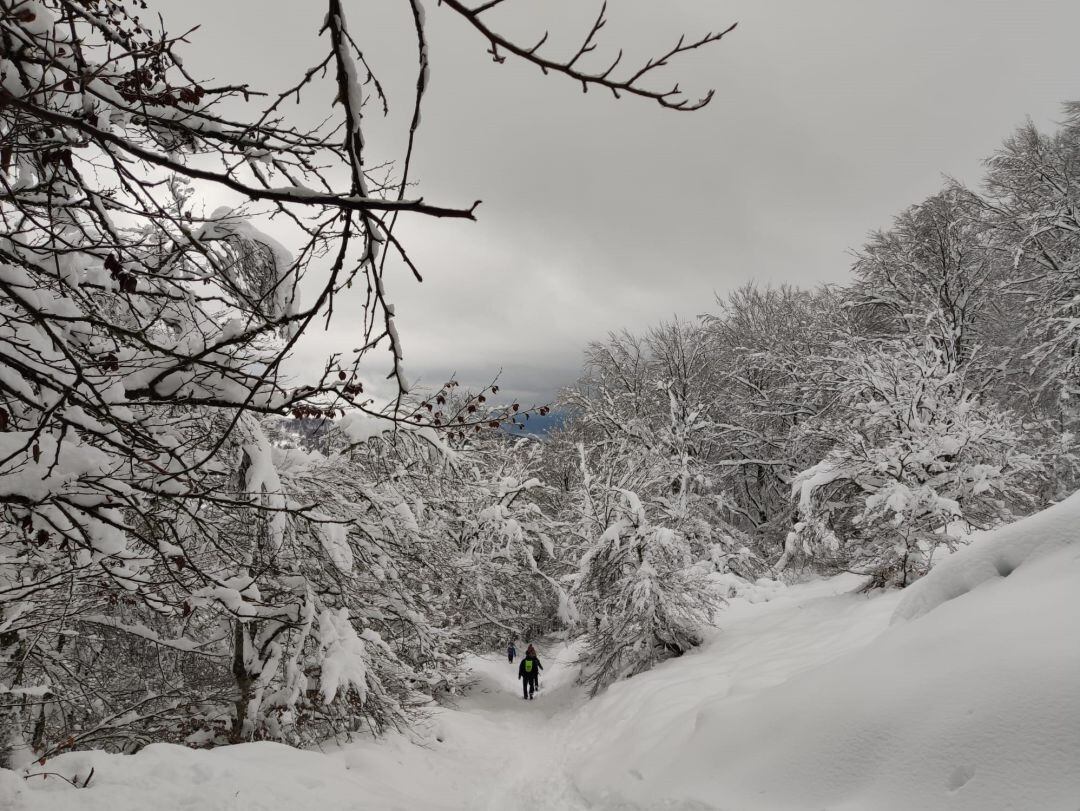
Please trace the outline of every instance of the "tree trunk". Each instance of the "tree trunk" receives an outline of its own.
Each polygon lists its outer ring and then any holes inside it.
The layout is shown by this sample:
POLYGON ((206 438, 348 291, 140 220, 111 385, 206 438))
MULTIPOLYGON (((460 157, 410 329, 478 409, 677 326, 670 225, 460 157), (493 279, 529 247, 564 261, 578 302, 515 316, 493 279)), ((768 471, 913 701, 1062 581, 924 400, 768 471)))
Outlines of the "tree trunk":
POLYGON ((240 743, 250 738, 253 719, 249 724, 248 713, 253 697, 255 678, 248 668, 245 653, 245 627, 239 620, 234 620, 234 647, 232 669, 237 689, 237 697, 234 703, 235 715, 229 738, 230 743, 240 743))

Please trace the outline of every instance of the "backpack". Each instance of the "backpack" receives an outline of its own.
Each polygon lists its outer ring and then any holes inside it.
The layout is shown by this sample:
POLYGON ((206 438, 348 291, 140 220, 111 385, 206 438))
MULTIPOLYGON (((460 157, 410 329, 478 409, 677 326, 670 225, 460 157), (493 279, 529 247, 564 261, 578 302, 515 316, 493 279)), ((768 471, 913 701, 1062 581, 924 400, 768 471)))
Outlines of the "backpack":
POLYGON ((526 659, 524 662, 525 673, 532 673, 533 667, 533 659, 526 659))

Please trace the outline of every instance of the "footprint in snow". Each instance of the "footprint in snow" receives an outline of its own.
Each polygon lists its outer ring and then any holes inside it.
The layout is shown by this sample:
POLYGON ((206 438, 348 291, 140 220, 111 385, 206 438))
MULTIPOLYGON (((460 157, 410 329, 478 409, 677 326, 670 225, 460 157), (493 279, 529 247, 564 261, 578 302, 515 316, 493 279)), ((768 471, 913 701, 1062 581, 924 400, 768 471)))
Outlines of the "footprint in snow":
POLYGON ((962 765, 955 768, 946 783, 946 787, 950 793, 954 793, 964 787, 975 775, 975 768, 967 765, 962 765))

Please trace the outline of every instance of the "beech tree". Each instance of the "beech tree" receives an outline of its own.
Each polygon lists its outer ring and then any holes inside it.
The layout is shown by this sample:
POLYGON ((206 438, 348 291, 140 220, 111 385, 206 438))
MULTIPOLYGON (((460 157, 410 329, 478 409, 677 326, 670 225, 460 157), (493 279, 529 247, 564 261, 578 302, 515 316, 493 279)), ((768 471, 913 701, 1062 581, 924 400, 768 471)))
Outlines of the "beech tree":
POLYGON ((855 334, 842 289, 834 288, 807 290, 785 286, 764 289, 748 284, 718 302, 719 312, 702 317, 714 374, 706 390, 714 405, 724 451, 713 474, 726 494, 726 519, 753 539, 752 547, 761 558, 774 562, 780 555, 793 518, 790 490, 791 477, 819 458, 825 447, 822 436, 807 428, 834 406, 836 394, 829 361, 855 334))
POLYGON ((889 227, 873 234, 856 256, 850 283, 811 290, 746 286, 728 295, 697 325, 620 335, 588 348, 582 378, 562 399, 573 416, 565 435, 556 437, 559 488, 571 519, 595 523, 594 537, 618 522, 624 508, 619 496, 581 498, 581 476, 572 475, 567 439, 579 441, 593 478, 612 493, 633 492, 648 525, 684 531, 694 566, 708 561, 689 524, 667 523, 675 514, 661 508, 684 502, 711 533, 732 539, 721 565, 750 578, 764 572, 751 564, 767 562, 772 573, 795 578, 803 571, 856 571, 868 576, 867 586, 906 586, 928 569, 938 548, 962 543, 968 529, 993 525, 1039 508, 1074 491, 1078 480, 1076 383, 1078 234, 1078 107, 1072 103, 1061 128, 1049 134, 1024 125, 989 160, 984 192, 968 190, 955 183, 900 213, 889 227), (683 458, 691 487, 680 489, 677 460, 683 458), (665 412, 664 393, 672 393, 670 414, 665 412), (742 544, 749 555, 729 554, 742 544), (680 423, 675 414, 695 415, 680 423))
POLYGON ((959 188, 950 188, 899 214, 891 229, 875 233, 860 253, 853 269, 856 279, 849 291, 852 306, 862 311, 863 330, 887 337, 910 336, 928 337, 948 368, 955 371, 971 362, 979 346, 984 317, 996 286, 995 272, 1000 268, 994 252, 988 249, 990 227, 975 196, 959 188))
POLYGON ((710 351, 708 336, 699 326, 675 322, 655 327, 643 339, 622 333, 587 348, 585 374, 563 395, 574 416, 567 432, 584 446, 590 469, 637 494, 653 522, 680 528, 699 559, 728 560, 735 570, 746 575, 753 567, 743 535, 729 519, 732 500, 725 491, 731 471, 740 469, 748 460, 730 452, 728 413, 713 388, 722 369, 710 351))
POLYGON ((986 528, 1013 515, 1012 508, 1030 507, 1031 480, 1042 475, 1040 461, 1020 450, 1022 430, 1014 416, 974 398, 947 352, 932 344, 924 349, 902 341, 862 343, 838 364, 837 374, 845 406, 816 428, 837 438, 823 460, 801 472, 791 484, 798 503, 798 516, 777 569, 782 569, 793 555, 804 554, 871 576, 867 586, 906 585, 926 572, 937 546, 955 547, 958 537, 954 523, 986 528))
POLYGON ((1049 134, 1041 133, 1030 122, 1013 134, 989 160, 984 205, 995 236, 994 245, 1010 263, 1012 272, 1000 291, 1022 317, 1017 332, 1025 338, 1013 364, 1019 400, 1037 404, 1044 412, 1054 413, 1062 429, 1075 432, 1077 413, 1077 297, 1080 293, 1080 125, 1080 104, 1066 104, 1066 121, 1059 131, 1049 134))
POLYGON ((701 633, 722 601, 718 593, 709 586, 706 567, 697 566, 690 537, 673 515, 666 525, 652 521, 639 495, 629 487, 633 483, 647 486, 651 483, 630 471, 636 457, 627 457, 628 466, 620 470, 608 469, 596 477, 589 471, 583 448, 581 452, 582 478, 573 505, 580 522, 573 528, 583 550, 576 573, 571 578, 576 623, 584 635, 581 662, 593 696, 617 679, 645 671, 660 660, 681 655, 702 642, 701 633))

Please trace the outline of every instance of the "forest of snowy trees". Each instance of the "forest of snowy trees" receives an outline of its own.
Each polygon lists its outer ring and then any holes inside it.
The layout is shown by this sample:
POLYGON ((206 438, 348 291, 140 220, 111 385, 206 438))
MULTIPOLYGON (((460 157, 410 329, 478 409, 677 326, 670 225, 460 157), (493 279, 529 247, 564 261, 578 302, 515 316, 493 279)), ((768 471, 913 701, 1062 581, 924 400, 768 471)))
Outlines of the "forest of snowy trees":
MULTIPOLYGON (((981 188, 952 184, 906 210, 858 251, 847 284, 810 289, 747 286, 721 297, 711 313, 588 345, 580 377, 550 405, 508 401, 495 383, 474 391, 452 379, 437 390, 411 390, 391 298, 391 270, 420 275, 394 227, 398 217, 474 218, 477 206, 441 206, 413 196, 409 170, 428 71, 422 7, 414 3, 418 69, 411 127, 396 164, 369 156, 363 132, 386 101, 337 0, 322 23, 325 58, 278 96, 254 96, 246 86, 204 86, 180 57, 183 45, 117 4, 93 0, 0 0, 0 732, 0 766, 91 747, 130 752, 157 740, 200 746, 269 738, 299 745, 337 734, 408 726, 434 700, 463 688, 463 655, 519 637, 561 632, 583 639, 582 674, 593 693, 694 647, 731 595, 756 581, 853 570, 869 589, 906 587, 928 571, 939 548, 956 546, 972 528, 987 528, 1053 503, 1076 489, 1080 304, 1080 105, 1071 105, 1058 132, 1021 127, 988 160, 981 188), (281 367, 301 336, 336 314, 335 301, 352 286, 367 291, 354 342, 304 382, 286 378, 281 367), (333 86, 330 119, 314 130, 291 123, 284 110, 333 86), (520 429, 554 408, 565 420, 542 436, 520 429), (205 211, 209 188, 236 194, 242 203, 205 211)), ((603 25, 594 26, 577 57, 501 37, 478 10, 444 0, 442 12, 460 15, 496 59, 521 58, 570 83, 689 110, 709 100, 652 85, 652 67, 719 40, 726 32, 687 39, 643 65, 580 69, 603 25)))

